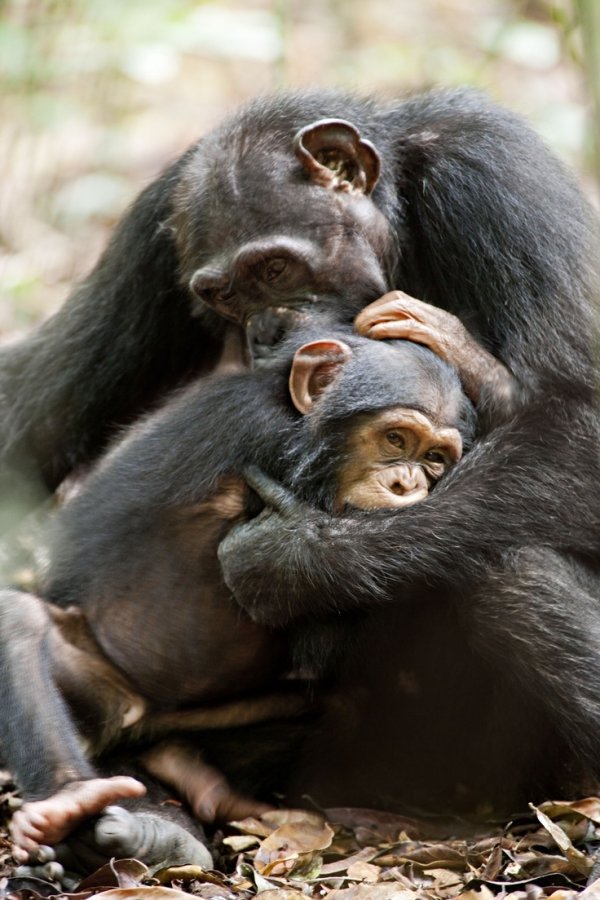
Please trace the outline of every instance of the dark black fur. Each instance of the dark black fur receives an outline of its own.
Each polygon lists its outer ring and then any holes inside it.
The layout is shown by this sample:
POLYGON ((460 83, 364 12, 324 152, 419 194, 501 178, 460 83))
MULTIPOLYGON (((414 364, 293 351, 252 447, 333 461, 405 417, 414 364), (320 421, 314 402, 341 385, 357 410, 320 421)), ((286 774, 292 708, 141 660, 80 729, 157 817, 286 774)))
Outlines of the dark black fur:
MULTIPOLYGON (((389 643, 390 617, 410 647, 429 631, 437 635, 431 646, 450 644, 459 657, 466 644, 489 669, 492 686, 497 675, 509 686, 510 702, 500 707, 512 710, 532 705, 570 746, 560 764, 584 764, 597 777, 600 740, 600 602, 598 460, 600 434, 596 410, 548 397, 480 441, 438 487, 427 503, 393 513, 379 512, 333 520, 259 478, 252 483, 276 511, 268 520, 235 528, 220 546, 228 582, 256 620, 284 624, 411 599, 428 612, 417 629, 396 605, 388 614, 371 612, 371 619, 383 616, 386 624, 353 658, 375 655, 389 679, 393 676, 393 650, 372 649, 389 643), (455 624, 439 627, 440 603, 455 624), (286 540, 274 546, 275 536, 285 526, 286 540)), ((443 712, 456 696, 469 696, 474 685, 463 677, 452 692, 446 671, 441 677, 430 647, 418 669, 433 677, 446 700, 433 693, 443 712)), ((520 721, 530 737, 538 732, 527 715, 520 721)), ((546 790, 566 789, 565 782, 546 781, 546 790)), ((516 731, 498 726, 498 733, 521 740, 516 731)), ((493 787, 493 767, 481 783, 493 787)), ((530 766, 538 778, 544 767, 530 766)), ((470 736, 481 749, 487 745, 470 736)), ((543 757, 543 740, 536 751, 543 757)))

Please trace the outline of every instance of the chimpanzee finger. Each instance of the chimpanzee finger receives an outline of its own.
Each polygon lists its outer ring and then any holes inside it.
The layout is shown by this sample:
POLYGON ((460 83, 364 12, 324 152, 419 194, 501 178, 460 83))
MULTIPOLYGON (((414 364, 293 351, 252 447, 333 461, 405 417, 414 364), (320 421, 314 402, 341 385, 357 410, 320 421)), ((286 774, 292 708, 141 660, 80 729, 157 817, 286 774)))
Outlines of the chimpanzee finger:
POLYGON ((427 318, 427 313, 432 307, 400 291, 391 291, 367 306, 357 315, 354 321, 355 330, 360 334, 366 334, 369 328, 381 321, 387 316, 392 319, 402 317, 421 319, 421 317, 427 318))
MULTIPOLYGON (((29 893, 28 886, 21 880, 31 878, 36 880, 31 884, 30 891, 38 892, 40 885, 40 881, 45 882, 50 881, 59 885, 63 890, 72 891, 81 879, 69 879, 65 875, 64 867, 59 863, 55 861, 50 861, 42 865, 20 865, 16 867, 13 878, 9 880, 9 885, 14 885, 15 894, 17 889, 21 891, 25 890, 29 893)), ((60 892, 55 890, 51 896, 55 895, 60 892)))
POLYGON ((437 332, 428 326, 414 320, 392 320, 385 322, 381 322, 371 327, 366 334, 370 339, 380 340, 387 339, 408 340, 425 345, 442 358, 446 358, 443 340, 437 332))
POLYGON ((265 505, 283 514, 290 512, 298 508, 300 504, 296 497, 287 489, 264 473, 259 467, 251 465, 244 468, 243 474, 248 484, 259 496, 265 505))
POLYGON ((36 851, 34 855, 34 858, 37 863, 44 865, 55 861, 56 858, 55 849, 47 845, 41 844, 36 851))
POLYGON ((404 302, 409 305, 413 303, 418 304, 423 302, 400 290, 392 290, 366 306, 356 317, 357 321, 366 316, 368 317, 371 313, 376 311, 393 303, 404 302))

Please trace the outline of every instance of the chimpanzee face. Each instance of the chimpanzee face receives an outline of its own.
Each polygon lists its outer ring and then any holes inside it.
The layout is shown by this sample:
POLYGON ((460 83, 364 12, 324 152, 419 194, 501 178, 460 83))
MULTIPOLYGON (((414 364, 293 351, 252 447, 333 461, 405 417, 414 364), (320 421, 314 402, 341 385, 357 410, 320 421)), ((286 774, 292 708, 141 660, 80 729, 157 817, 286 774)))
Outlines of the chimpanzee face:
MULTIPOLYGON (((332 510, 337 513, 347 506, 363 509, 401 508, 425 500, 431 490, 460 459, 463 453, 463 432, 467 443, 472 439, 475 421, 469 414, 470 404, 464 394, 457 373, 427 349, 406 341, 380 345, 373 354, 370 340, 352 338, 352 347, 340 338, 329 337, 302 344, 294 354, 289 377, 290 398, 297 411, 303 415, 314 446, 319 445, 319 453, 324 452, 328 461, 337 460, 333 474, 335 483, 332 510)), ((319 463, 323 458, 315 454, 312 465, 319 463)))
POLYGON ((352 124, 338 120, 323 120, 298 131, 291 147, 247 146, 242 138, 216 158, 200 154, 192 158, 176 193, 176 212, 173 219, 182 265, 182 274, 196 299, 198 311, 208 307, 252 332, 256 344, 274 344, 290 326, 318 309, 339 322, 350 322, 364 305, 382 295, 390 287, 386 267, 392 243, 388 222, 369 197, 379 177, 379 158, 375 148, 361 137, 352 124))
POLYGON ((358 418, 350 434, 344 454, 344 462, 338 475, 336 506, 339 510, 348 505, 361 509, 397 508, 409 506, 424 500, 435 485, 462 457, 462 440, 457 428, 450 426, 441 427, 422 411, 394 407, 358 418))

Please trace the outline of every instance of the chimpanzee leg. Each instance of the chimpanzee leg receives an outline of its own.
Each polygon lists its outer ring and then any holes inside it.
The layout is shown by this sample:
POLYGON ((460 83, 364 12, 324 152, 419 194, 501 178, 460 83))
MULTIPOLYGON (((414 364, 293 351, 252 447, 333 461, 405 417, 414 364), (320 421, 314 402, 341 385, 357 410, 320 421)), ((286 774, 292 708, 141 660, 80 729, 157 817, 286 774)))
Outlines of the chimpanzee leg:
POLYGON ((17 856, 23 859, 36 854, 41 844, 52 844, 66 836, 82 819, 100 812, 108 804, 143 793, 143 787, 130 777, 100 779, 79 746, 79 736, 69 710, 54 681, 48 642, 53 625, 43 602, 32 595, 7 590, 0 593, 0 707, 3 711, 0 727, 0 738, 4 760, 22 788, 26 801, 13 817, 12 830, 17 856))
POLYGON ((462 597, 460 601, 472 641, 477 650, 499 670, 516 680, 523 693, 534 697, 546 711, 562 735, 588 762, 593 775, 600 775, 598 751, 600 744, 600 573, 577 559, 565 556, 546 548, 526 548, 506 556, 503 566, 491 571, 487 580, 474 594, 472 605, 462 597))
POLYGON ((248 816, 258 816, 272 807, 243 794, 235 790, 220 771, 205 761, 199 748, 194 743, 181 740, 167 739, 144 753, 140 759, 149 773, 175 789, 181 797, 185 799, 197 818, 201 821, 211 823, 217 821, 225 822, 242 819, 248 816))
MULTIPOLYGON (((79 746, 79 736, 69 710, 54 680, 48 643, 53 624, 44 603, 32 595, 7 590, 0 592, 0 708, 4 711, 0 723, 0 738, 4 760, 22 788, 26 801, 13 817, 11 829, 17 860, 35 859, 41 845, 59 843, 84 821, 103 812, 107 806, 128 797, 140 796, 144 791, 143 784, 128 776, 99 777, 79 746)), ((136 855, 153 862, 176 858, 181 862, 210 863, 210 857, 205 847, 178 824, 165 817, 146 812, 135 815, 113 806, 94 824, 92 842, 105 861, 115 855, 136 855)))
POLYGON ((44 603, 33 595, 6 590, 0 592, 0 706, 3 712, 0 722, 0 735, 4 760, 29 799, 46 797, 71 782, 94 777, 95 773, 79 746, 77 732, 70 713, 53 679, 48 638, 52 624, 44 603))

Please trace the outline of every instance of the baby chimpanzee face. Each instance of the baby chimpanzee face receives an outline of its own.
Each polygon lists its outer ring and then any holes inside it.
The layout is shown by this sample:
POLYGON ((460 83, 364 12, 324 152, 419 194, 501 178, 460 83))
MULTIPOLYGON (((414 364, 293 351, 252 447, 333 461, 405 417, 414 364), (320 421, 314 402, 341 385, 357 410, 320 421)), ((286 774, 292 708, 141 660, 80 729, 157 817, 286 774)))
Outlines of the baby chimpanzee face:
POLYGON ((306 424, 320 450, 320 457, 328 456, 331 479, 336 484, 331 507, 338 512, 348 505, 362 509, 395 508, 409 506, 425 499, 434 485, 458 462, 474 434, 475 417, 473 408, 463 392, 457 373, 428 349, 408 341, 376 342, 351 335, 347 342, 337 339, 316 340, 302 345, 295 353, 289 380, 290 396, 297 410, 306 416, 306 424))
POLYGON ((338 510, 347 504, 362 509, 405 507, 424 500, 433 486, 462 457, 462 440, 459 431, 452 427, 436 427, 424 413, 413 409, 395 407, 390 409, 366 414, 351 428, 344 454, 344 461, 339 474, 336 504, 338 510))

